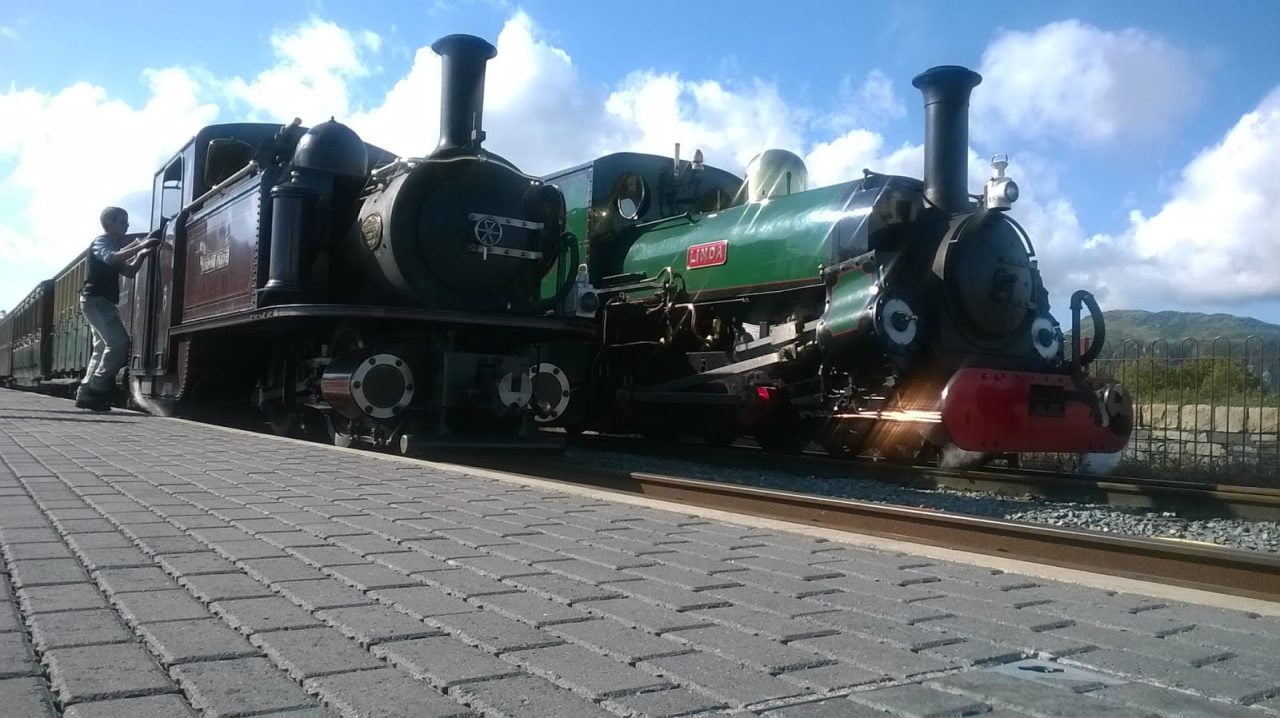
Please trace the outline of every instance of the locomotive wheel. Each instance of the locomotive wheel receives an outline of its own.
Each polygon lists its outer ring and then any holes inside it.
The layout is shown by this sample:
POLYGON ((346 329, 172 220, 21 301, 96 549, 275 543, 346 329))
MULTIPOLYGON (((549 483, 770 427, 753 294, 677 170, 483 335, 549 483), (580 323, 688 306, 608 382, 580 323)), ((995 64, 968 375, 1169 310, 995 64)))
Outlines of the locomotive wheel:
POLYGON ((862 450, 872 427, 872 422, 867 421, 828 419, 820 431, 818 440, 828 454, 834 457, 852 457, 858 455, 862 450))

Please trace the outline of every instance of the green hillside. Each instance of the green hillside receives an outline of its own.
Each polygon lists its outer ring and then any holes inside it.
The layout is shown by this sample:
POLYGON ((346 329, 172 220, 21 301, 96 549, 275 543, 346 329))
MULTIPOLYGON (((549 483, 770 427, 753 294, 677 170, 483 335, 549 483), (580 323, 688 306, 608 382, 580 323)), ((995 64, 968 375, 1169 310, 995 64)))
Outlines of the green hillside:
MULTIPOLYGON (((1145 347, 1158 338, 1168 342, 1171 350, 1186 337, 1200 341, 1202 354, 1207 351, 1212 340, 1218 336, 1230 340, 1238 352, 1246 338, 1255 336, 1265 341, 1270 354, 1274 352, 1275 345, 1280 342, 1280 326, 1252 318, 1229 315, 1171 311, 1153 312, 1138 310, 1114 310, 1104 312, 1109 349, 1118 349, 1125 341, 1137 341, 1145 347)), ((1092 328, 1085 319, 1082 335, 1092 336, 1092 328)))

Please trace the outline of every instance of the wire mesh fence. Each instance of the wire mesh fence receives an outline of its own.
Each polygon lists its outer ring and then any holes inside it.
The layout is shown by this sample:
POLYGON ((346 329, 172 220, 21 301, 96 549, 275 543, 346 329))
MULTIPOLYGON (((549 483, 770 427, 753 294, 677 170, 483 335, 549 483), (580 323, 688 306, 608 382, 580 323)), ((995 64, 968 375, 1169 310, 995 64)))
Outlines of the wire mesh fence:
POLYGON ((1093 365, 1092 374, 1121 381, 1133 394, 1135 405, 1135 426, 1132 439, 1121 455, 1118 473, 1155 475, 1236 483, 1280 485, 1280 340, 1249 337, 1242 340, 1224 338, 1142 342, 1130 340, 1110 347, 1093 365))

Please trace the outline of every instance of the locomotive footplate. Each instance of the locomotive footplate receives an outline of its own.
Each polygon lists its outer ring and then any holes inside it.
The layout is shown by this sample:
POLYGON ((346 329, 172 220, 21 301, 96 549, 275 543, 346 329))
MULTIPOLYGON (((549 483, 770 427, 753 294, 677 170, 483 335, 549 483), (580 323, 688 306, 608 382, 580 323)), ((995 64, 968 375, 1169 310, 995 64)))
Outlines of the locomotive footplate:
POLYGON ((1114 453, 1125 446, 1132 427, 1132 406, 1128 396, 1119 384, 1106 385, 1096 391, 1068 375, 970 368, 955 372, 943 393, 941 415, 943 424, 952 442, 964 450, 986 452, 1114 453))

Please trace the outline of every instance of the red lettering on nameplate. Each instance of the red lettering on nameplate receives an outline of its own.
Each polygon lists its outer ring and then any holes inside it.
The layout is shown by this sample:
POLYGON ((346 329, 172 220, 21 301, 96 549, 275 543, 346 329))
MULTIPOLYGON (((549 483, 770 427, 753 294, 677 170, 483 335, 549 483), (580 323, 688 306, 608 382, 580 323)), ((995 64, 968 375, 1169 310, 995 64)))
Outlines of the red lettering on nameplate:
POLYGON ((727 262, 727 239, 718 241, 690 246, 687 251, 687 268, 691 269, 722 265, 727 262))

